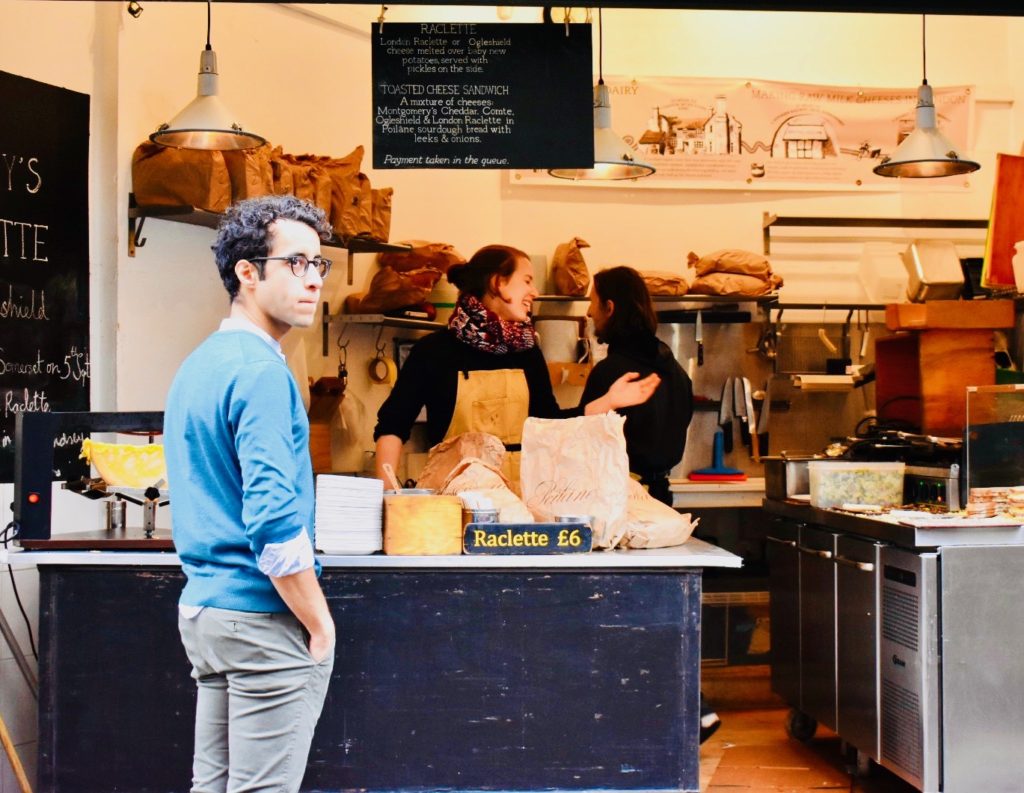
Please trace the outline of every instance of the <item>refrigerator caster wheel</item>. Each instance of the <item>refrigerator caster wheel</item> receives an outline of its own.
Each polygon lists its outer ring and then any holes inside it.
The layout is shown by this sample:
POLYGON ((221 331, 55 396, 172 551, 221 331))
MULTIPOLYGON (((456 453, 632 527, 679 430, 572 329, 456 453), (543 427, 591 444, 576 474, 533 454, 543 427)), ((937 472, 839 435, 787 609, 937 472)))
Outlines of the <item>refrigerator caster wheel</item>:
POLYGON ((788 735, 793 738, 802 742, 806 742, 813 738, 817 728, 817 724, 816 720, 796 709, 791 709, 787 715, 785 722, 785 728, 788 735))

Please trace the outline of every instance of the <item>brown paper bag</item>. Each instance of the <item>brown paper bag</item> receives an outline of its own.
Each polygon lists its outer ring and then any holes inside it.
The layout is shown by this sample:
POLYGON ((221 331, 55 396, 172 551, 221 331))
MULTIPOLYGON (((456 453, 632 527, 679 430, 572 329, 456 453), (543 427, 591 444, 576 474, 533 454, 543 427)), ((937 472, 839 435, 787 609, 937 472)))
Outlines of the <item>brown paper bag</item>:
POLYGON ((687 280, 681 275, 667 272, 651 271, 640 273, 651 295, 674 296, 681 296, 686 294, 689 288, 687 280))
POLYGON ((525 504, 513 491, 511 484, 501 472, 490 465, 476 458, 469 458, 461 461, 451 472, 448 478, 440 490, 441 494, 459 496, 465 507, 495 509, 499 510, 498 521, 504 523, 534 523, 532 514, 525 504))
POLYGON ((569 296, 586 296, 590 281, 590 277, 581 250, 590 244, 578 237, 574 237, 569 242, 558 245, 553 256, 551 268, 551 279, 555 289, 555 294, 569 296))
POLYGON ((393 195, 394 189, 390 187, 371 190, 372 202, 372 214, 370 236, 380 242, 389 242, 390 232, 393 195))
POLYGON ((520 478, 522 497, 538 521, 550 522, 560 515, 588 515, 592 517, 593 547, 613 548, 622 537, 628 491, 629 467, 623 430, 625 418, 612 411, 605 414, 564 419, 527 419, 523 427, 520 478))
POLYGON ((772 273, 769 261, 763 255, 748 251, 737 249, 722 249, 700 257, 691 251, 688 255, 688 264, 695 269, 697 277, 706 275, 713 272, 734 273, 758 277, 766 281, 772 273))
POLYGON ((186 205, 212 212, 224 212, 231 203, 231 179, 222 152, 169 148, 147 141, 136 147, 132 162, 132 181, 136 202, 140 205, 186 205))
POLYGON ((274 184, 273 173, 270 162, 273 148, 268 144, 255 149, 224 151, 224 159, 230 176, 232 202, 268 195, 274 193, 274 184))
POLYGON ((381 253, 378 257, 378 262, 381 267, 389 266, 400 272, 428 267, 445 274, 452 265, 465 263, 466 259, 450 244, 438 242, 430 242, 419 240, 407 240, 408 244, 412 245, 412 251, 401 253, 393 252, 381 253))
POLYGON ((632 548, 647 548, 670 547, 683 544, 691 535, 700 519, 691 520, 691 514, 681 514, 671 507, 652 497, 640 483, 631 478, 628 484, 628 501, 621 546, 632 548))
POLYGON ((292 194, 299 198, 315 204, 329 217, 332 209, 332 182, 330 174, 323 166, 330 158, 306 154, 302 155, 282 154, 280 160, 286 164, 291 176, 292 194))
POLYGON ((427 462, 424 466, 417 481, 417 487, 438 490, 444 486, 453 470, 465 459, 474 458, 495 469, 500 470, 505 454, 505 448, 500 439, 487 433, 479 432, 466 432, 441 442, 429 449, 427 462))
POLYGON ((340 179, 337 175, 332 175, 333 201, 331 215, 331 223, 336 234, 344 241, 359 236, 369 236, 373 225, 372 190, 369 179, 365 174, 357 173, 340 179))
POLYGON ((410 306, 424 301, 441 276, 440 272, 427 268, 399 273, 389 267, 378 269, 374 276, 366 295, 360 300, 358 313, 377 313, 410 306))
POLYGON ((689 287, 689 293, 696 294, 756 297, 772 292, 782 284, 782 277, 772 274, 765 280, 754 276, 735 273, 713 272, 697 278, 689 287))

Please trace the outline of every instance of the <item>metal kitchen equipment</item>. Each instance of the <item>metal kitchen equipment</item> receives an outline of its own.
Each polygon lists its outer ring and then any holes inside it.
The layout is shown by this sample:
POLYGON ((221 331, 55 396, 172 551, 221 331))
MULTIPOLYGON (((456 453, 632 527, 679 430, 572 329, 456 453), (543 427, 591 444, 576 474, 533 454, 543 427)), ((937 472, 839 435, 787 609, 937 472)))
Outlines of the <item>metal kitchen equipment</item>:
POLYGON ((772 521, 768 534, 772 631, 772 689, 793 706, 785 728, 800 741, 812 737, 819 722, 835 730, 843 741, 857 750, 857 767, 866 769, 871 758, 926 793, 975 793, 982 790, 1017 790, 1024 771, 1024 758, 1015 744, 1024 727, 1024 714, 1018 706, 1024 695, 1024 670, 1017 660, 1024 649, 1024 612, 1009 592, 1017 591, 1024 560, 1024 527, 913 528, 896 522, 808 508, 791 502, 768 500, 765 505, 772 521))
POLYGON ((782 451, 779 456, 762 456, 765 469, 765 491, 768 498, 783 500, 799 495, 806 495, 810 492, 808 465, 811 460, 824 459, 823 455, 811 453, 782 451))
POLYGON ((903 261, 909 277, 907 291, 908 296, 912 302, 922 302, 926 300, 955 300, 959 297, 964 285, 964 276, 955 245, 951 241, 935 240, 914 240, 903 253, 903 261))
POLYGON ((961 493, 962 485, 959 464, 955 463, 948 466, 933 466, 929 465, 906 466, 904 480, 904 504, 927 505, 946 508, 949 512, 956 512, 963 508, 966 502, 961 493))
MULTIPOLYGON (((16 416, 13 517, 18 527, 18 543, 27 548, 50 548, 58 541, 51 538, 52 482, 59 477, 54 470, 54 444, 78 443, 93 433, 142 433, 154 436, 162 433, 163 412, 50 412, 46 413, 21 413, 16 416)), ((60 534, 58 542, 68 547, 89 547, 93 544, 104 547, 172 547, 168 538, 135 536, 127 528, 123 537, 107 537, 105 532, 88 532, 60 534)), ((116 491, 107 488, 102 480, 85 478, 66 481, 64 487, 91 499, 99 499, 114 496, 116 491)), ((121 497, 144 506, 144 499, 156 502, 151 508, 154 512, 164 495, 154 488, 157 493, 146 496, 144 491, 121 493, 121 497)))

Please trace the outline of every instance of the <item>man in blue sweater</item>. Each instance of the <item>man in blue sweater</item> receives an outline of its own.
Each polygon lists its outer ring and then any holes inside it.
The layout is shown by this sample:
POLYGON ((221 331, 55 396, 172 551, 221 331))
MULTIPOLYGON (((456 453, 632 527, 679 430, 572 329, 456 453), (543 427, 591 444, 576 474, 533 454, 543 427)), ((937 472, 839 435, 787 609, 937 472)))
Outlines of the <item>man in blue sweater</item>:
POLYGON ((187 580, 179 602, 179 629, 198 689, 192 792, 298 791, 333 666, 335 628, 317 577, 319 570, 313 552, 314 489, 308 444, 309 428, 299 390, 284 360, 279 341, 291 327, 309 327, 315 319, 323 280, 332 264, 321 256, 321 241, 331 234, 322 210, 290 196, 267 196, 231 206, 219 228, 214 250, 219 273, 231 299, 229 317, 183 362, 168 393, 164 433, 169 485, 173 500, 173 537, 187 580))

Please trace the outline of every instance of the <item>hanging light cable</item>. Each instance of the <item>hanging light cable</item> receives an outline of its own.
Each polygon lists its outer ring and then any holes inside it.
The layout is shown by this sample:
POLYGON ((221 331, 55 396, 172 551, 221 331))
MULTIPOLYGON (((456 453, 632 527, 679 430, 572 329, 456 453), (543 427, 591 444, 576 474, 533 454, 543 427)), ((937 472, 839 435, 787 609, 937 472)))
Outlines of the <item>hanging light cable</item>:
POLYGON ((207 0, 207 36, 205 49, 201 53, 196 97, 168 123, 163 124, 150 136, 150 140, 160 145, 189 149, 214 150, 236 150, 256 148, 267 143, 263 137, 245 130, 223 103, 218 95, 217 57, 210 43, 212 8, 212 0, 207 0))
POLYGON ((962 159, 951 142, 938 130, 932 89, 927 80, 926 59, 925 15, 922 15, 922 64, 923 80, 919 88, 915 116, 915 128, 900 144, 891 157, 887 157, 872 170, 877 175, 889 177, 932 178, 970 173, 980 168, 979 163, 966 159, 962 159))
POLYGON ((559 168, 549 169, 548 173, 554 177, 575 180, 612 180, 633 179, 650 175, 656 171, 654 167, 636 159, 631 148, 612 128, 609 91, 603 80, 603 30, 602 9, 599 7, 599 79, 594 88, 594 166, 590 168, 559 168))

